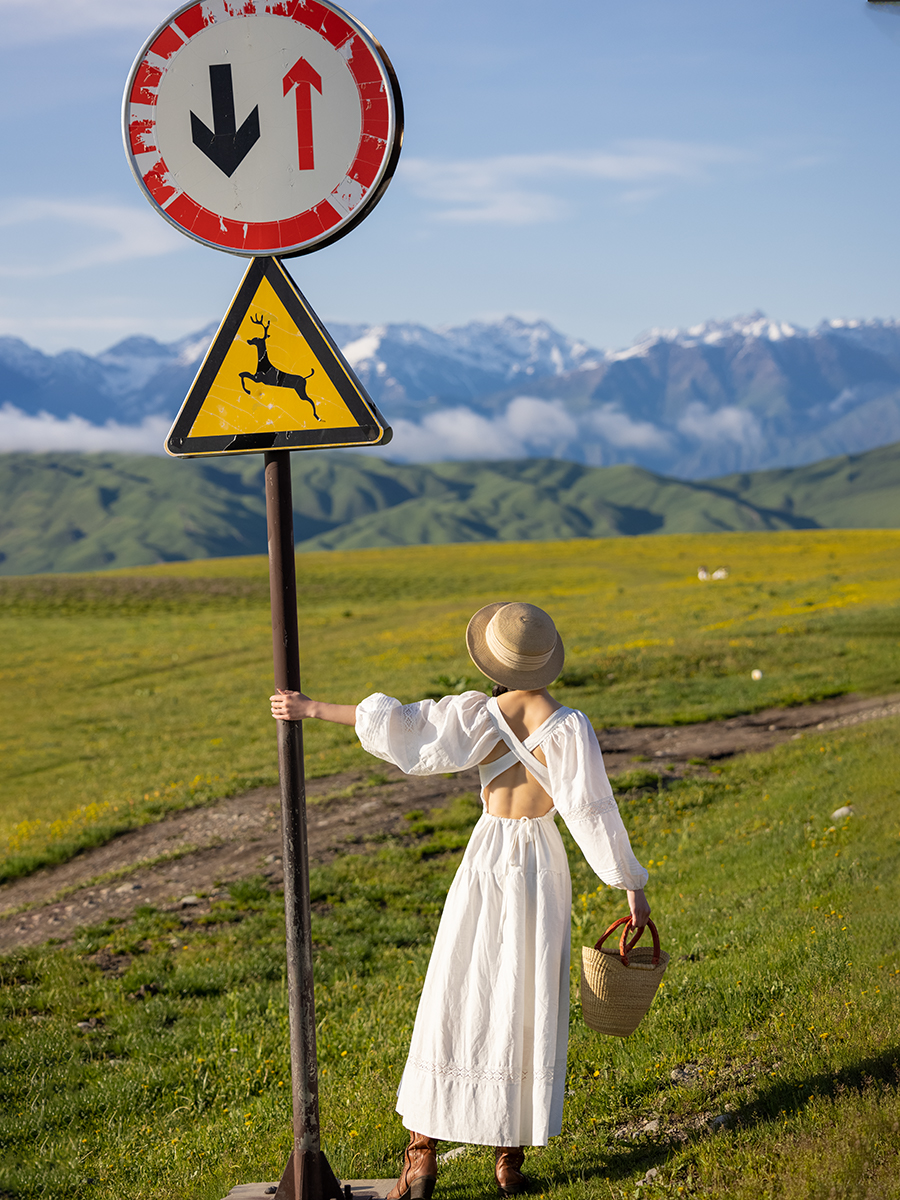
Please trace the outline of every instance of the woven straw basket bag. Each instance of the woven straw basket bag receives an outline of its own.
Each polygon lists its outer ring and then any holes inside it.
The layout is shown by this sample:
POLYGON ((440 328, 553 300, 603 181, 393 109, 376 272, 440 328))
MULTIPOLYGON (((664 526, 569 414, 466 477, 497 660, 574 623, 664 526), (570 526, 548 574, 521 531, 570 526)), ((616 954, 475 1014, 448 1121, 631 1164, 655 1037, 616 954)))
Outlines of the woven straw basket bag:
POLYGON ((613 922, 594 947, 582 947, 581 998, 584 1017, 589 1028, 603 1034, 626 1037, 634 1031, 651 1005, 669 960, 669 955, 660 949, 659 935, 653 921, 647 921, 653 940, 653 946, 634 949, 644 930, 638 930, 630 943, 626 940, 631 927, 630 915, 613 922), (618 949, 603 949, 603 943, 619 926, 623 927, 618 949))

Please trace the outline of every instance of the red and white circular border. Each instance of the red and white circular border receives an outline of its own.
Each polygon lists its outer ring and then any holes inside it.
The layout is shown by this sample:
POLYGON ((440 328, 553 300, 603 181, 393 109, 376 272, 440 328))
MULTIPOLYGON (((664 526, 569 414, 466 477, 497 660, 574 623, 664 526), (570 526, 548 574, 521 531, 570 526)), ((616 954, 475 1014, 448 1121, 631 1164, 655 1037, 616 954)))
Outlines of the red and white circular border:
POLYGON ((302 254, 331 243, 355 227, 380 199, 396 167, 402 140, 402 102, 396 77, 387 56, 368 31, 342 10, 324 0, 207 0, 186 4, 150 37, 138 56, 127 81, 123 103, 123 135, 131 169, 148 198, 174 226, 201 243, 234 254, 248 257, 302 254), (261 14, 287 17, 320 34, 344 55, 359 92, 362 124, 356 155, 343 182, 318 204, 283 221, 239 222, 209 211, 178 187, 154 141, 155 119, 149 109, 157 103, 158 89, 170 58, 217 19, 225 19, 261 14))

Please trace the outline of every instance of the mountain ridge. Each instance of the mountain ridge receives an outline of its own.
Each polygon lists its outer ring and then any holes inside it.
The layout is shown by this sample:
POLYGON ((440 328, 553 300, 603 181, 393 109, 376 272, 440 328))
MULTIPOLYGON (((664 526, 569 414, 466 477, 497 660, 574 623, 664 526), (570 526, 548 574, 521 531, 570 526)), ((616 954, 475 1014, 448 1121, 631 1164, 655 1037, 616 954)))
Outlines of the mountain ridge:
MULTIPOLYGON (((598 466, 626 463, 681 478, 700 479, 729 472, 794 466, 845 453, 858 453, 900 440, 900 322, 893 319, 831 319, 809 330, 754 313, 677 330, 650 330, 624 350, 602 351, 560 333, 547 323, 511 317, 439 329, 408 323, 374 325, 331 323, 330 331, 395 430, 386 458, 400 462, 556 456, 598 466)), ((47 357, 18 339, 0 338, 0 449, 82 446, 112 446, 117 428, 147 430, 127 443, 159 451, 159 426, 172 418, 187 391, 215 328, 211 326, 166 345, 142 336, 127 338, 94 357, 71 350, 47 357)))
MULTIPOLYGON (((843 456, 803 467, 691 481, 669 478, 626 463, 603 469, 556 459, 393 464, 370 455, 320 452, 293 456, 294 527, 298 551, 370 548, 428 543, 548 540, 744 530, 786 530, 828 528, 900 528, 900 443, 858 455, 843 456)), ((262 455, 185 461, 127 454, 0 454, 0 575, 93 570, 201 558, 266 553, 266 531, 262 455)))

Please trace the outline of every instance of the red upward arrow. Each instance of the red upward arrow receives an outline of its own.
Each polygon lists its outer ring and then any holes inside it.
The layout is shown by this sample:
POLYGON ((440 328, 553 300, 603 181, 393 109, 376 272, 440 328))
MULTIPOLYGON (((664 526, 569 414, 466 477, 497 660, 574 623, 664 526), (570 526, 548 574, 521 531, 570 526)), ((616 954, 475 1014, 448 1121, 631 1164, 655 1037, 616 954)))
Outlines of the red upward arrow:
POLYGON ((314 161, 311 90, 313 86, 321 95, 322 91, 322 81, 320 76, 304 58, 300 57, 283 78, 284 95, 287 96, 291 89, 295 87, 297 125, 299 170, 314 170, 314 161))

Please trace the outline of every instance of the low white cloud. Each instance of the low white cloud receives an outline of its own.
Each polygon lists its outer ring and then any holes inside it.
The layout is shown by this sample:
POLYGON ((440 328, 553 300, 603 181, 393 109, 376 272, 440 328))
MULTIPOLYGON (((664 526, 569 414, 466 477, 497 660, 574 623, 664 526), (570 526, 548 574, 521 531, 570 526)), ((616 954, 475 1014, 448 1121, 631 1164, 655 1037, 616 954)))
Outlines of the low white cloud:
POLYGON ((514 399, 503 412, 487 416, 466 407, 457 407, 427 414, 419 423, 401 419, 394 423, 394 435, 387 452, 389 457, 418 462, 452 459, 490 459, 542 456, 605 461, 604 445, 622 449, 667 450, 669 443, 665 433, 646 422, 632 422, 624 413, 607 411, 572 414, 567 412, 561 402, 522 396, 514 399))
MULTIPOLYGON (((577 414, 568 412, 561 401, 522 396, 511 401, 505 410, 488 416, 463 405, 429 413, 418 422, 400 418, 393 423, 393 439, 385 449, 386 457, 397 461, 420 462, 556 457, 601 465, 633 459, 631 452, 666 455, 674 450, 670 433, 648 421, 635 421, 612 405, 577 414)), ((74 414, 63 419, 44 412, 32 417, 7 402, 0 410, 0 452, 79 451, 117 451, 125 453, 161 454, 172 419, 151 415, 135 426, 109 421, 100 426, 74 414)), ((693 442, 731 444, 751 449, 761 444, 761 428, 752 414, 732 406, 713 411, 695 401, 678 422, 677 431, 693 442)))
POLYGON ((648 421, 634 421, 625 413, 611 405, 604 405, 601 409, 590 414, 585 423, 597 434, 616 448, 631 448, 652 451, 664 452, 670 449, 670 439, 666 432, 648 421))
POLYGON ((6 44, 50 41, 74 34, 103 29, 134 29, 149 33, 171 13, 172 7, 170 0, 0 0, 0 15, 6 44))
POLYGON ((62 419, 43 412, 36 416, 31 416, 9 404, 4 404, 0 410, 0 452, 81 451, 117 451, 125 453, 164 454, 163 443, 171 425, 171 419, 157 416, 147 417, 138 425, 125 425, 110 421, 100 426, 74 415, 62 419))
POLYGON ((729 405, 713 411, 701 402, 692 402, 677 423, 678 431, 685 436, 704 442, 728 442, 747 447, 754 447, 762 444, 762 432, 756 416, 748 410, 729 405))
POLYGON ((181 236, 147 206, 143 207, 64 200, 23 198, 0 205, 0 277, 26 279, 56 276, 87 268, 168 254, 183 247, 181 236))
POLYGON ((495 421, 478 414, 467 408, 456 408, 430 414, 419 424, 402 419, 393 423, 393 436, 388 453, 389 457, 411 462, 425 462, 452 459, 522 457, 526 453, 519 443, 511 444, 504 436, 504 432, 495 421))
POLYGON ((586 197, 595 195, 586 185, 607 184, 624 203, 646 202, 660 194, 662 185, 679 180, 701 181, 709 178, 712 170, 748 160, 748 155, 731 147, 650 140, 636 140, 618 143, 610 150, 560 154, 503 155, 491 158, 448 161, 408 158, 401 161, 398 173, 416 195, 437 205, 435 216, 442 221, 520 225, 542 223, 561 219, 586 197))
MULTIPOLYGON (((411 462, 425 462, 452 459, 499 459, 535 456, 571 457, 592 434, 589 418, 577 418, 566 412, 560 402, 522 396, 513 400, 502 413, 487 417, 466 407, 450 408, 426 415, 420 423, 400 419, 394 423, 388 457, 411 462)), ((108 451, 161 454, 172 418, 154 416, 145 418, 139 425, 126 425, 111 421, 99 426, 73 414, 63 420, 44 412, 32 417, 7 402, 0 410, 0 452, 21 451, 108 451)))
POLYGON ((534 447, 551 449, 569 443, 580 436, 577 420, 565 410, 561 402, 523 396, 516 398, 510 403, 502 420, 513 436, 534 447))

